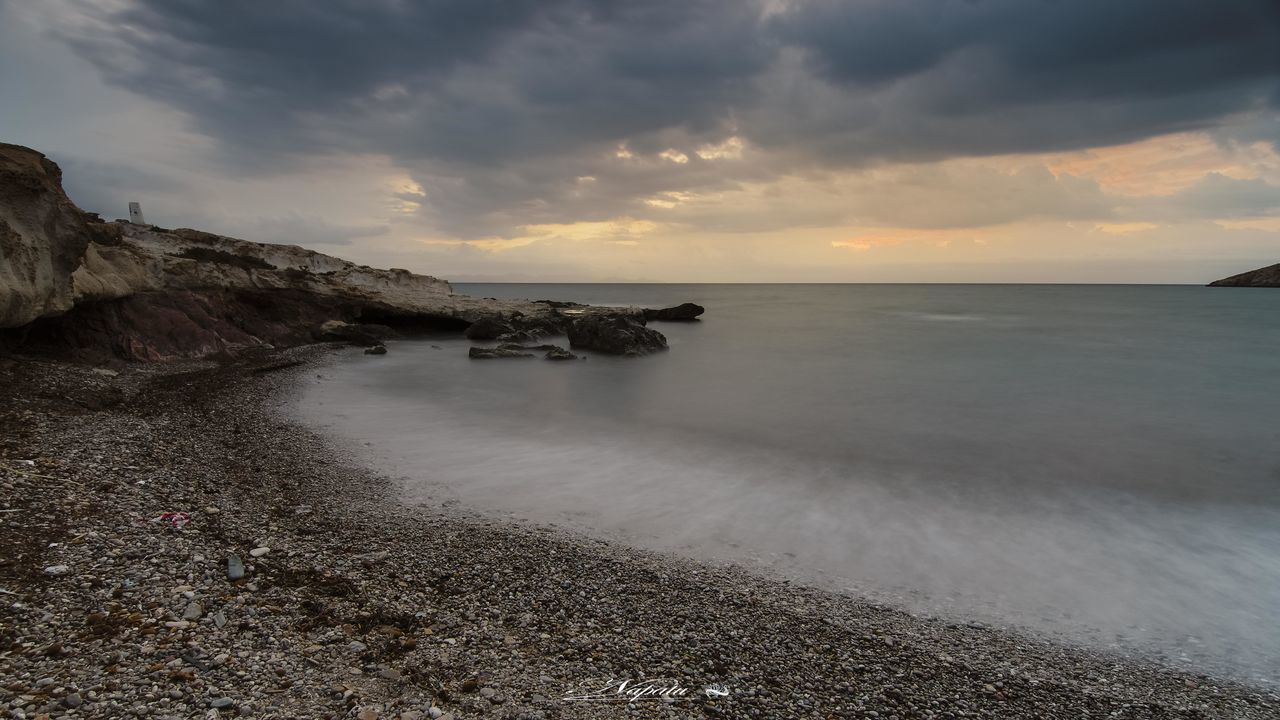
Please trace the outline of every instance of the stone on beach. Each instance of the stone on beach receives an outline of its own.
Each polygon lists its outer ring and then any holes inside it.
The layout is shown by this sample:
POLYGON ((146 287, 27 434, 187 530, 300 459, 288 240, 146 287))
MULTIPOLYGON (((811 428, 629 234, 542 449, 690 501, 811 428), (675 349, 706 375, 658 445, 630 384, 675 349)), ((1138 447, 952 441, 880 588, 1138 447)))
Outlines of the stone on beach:
POLYGON ((235 581, 245 578, 245 567, 243 562, 238 555, 232 554, 227 557, 226 563, 227 565, 226 571, 228 580, 235 581))

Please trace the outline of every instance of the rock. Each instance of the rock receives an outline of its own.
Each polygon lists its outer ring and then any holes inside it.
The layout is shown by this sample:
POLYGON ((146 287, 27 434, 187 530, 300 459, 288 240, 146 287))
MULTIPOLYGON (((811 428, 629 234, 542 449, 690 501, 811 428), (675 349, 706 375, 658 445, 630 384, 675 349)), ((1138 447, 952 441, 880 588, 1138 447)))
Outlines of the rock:
POLYGON ((210 701, 210 707, 218 710, 229 709, 233 707, 235 703, 233 699, 229 697, 219 697, 210 701))
POLYGON ((685 322, 697 320, 699 316, 705 312, 705 307, 692 303, 684 303, 677 306, 660 309, 643 309, 643 316, 645 320, 650 320, 674 322, 685 322))
POLYGON ((408 710, 400 713, 399 720, 422 720, 424 713, 416 710, 408 710))
POLYGON ((387 349, 384 345, 378 344, 364 350, 364 354, 371 355, 383 355, 387 354, 387 349))
POLYGON ((196 602, 188 604, 182 616, 184 620, 192 621, 197 620, 203 615, 203 608, 201 604, 196 602))
POLYGON ((1209 283, 1209 287, 1243 287, 1280 288, 1280 263, 1240 274, 1209 283))
POLYGON ((571 347, 587 349, 609 354, 636 356, 667 349, 667 339, 660 333, 646 327, 640 322, 630 317, 617 315, 587 315, 575 319, 569 328, 568 335, 571 347))
POLYGON ((220 611, 213 614, 212 619, 214 624, 217 628, 221 628, 225 626, 227 619, 223 612, 220 611))
POLYGON ((348 644, 348 650, 353 653, 363 653, 368 650, 368 646, 364 643, 359 641, 353 641, 348 644))
POLYGON ((480 318, 467 328, 464 334, 470 340, 497 340, 502 342, 519 343, 531 342, 543 336, 563 333, 563 320, 553 315, 532 315, 517 310, 505 317, 489 316, 480 318))
POLYGON ((236 554, 232 554, 227 557, 227 578, 231 581, 236 581, 245 577, 245 568, 242 560, 236 554))
POLYGON ((466 338, 474 340, 496 340, 502 335, 514 332, 515 328, 503 318, 494 316, 480 318, 467 327, 463 334, 466 338))
POLYGON ((355 556, 355 559, 363 565, 371 565, 382 561, 388 558, 391 554, 387 551, 377 551, 355 556))
POLYGON ((481 688, 479 692, 482 697, 489 699, 495 696, 497 692, 494 688, 490 687, 481 688))
POLYGON ((433 720, 437 720, 444 714, 442 710, 435 706, 431 706, 428 711, 428 713, 433 720))
POLYGON ((355 718, 358 720, 378 720, 380 713, 376 708, 366 708, 359 711, 355 718))
POLYGON ((45 574, 53 576, 59 576, 67 574, 69 571, 69 566, 60 564, 58 565, 53 565, 45 567, 43 570, 45 574))
POLYGON ((270 547, 260 546, 250 550, 249 555, 254 558, 260 558, 268 555, 271 551, 270 547))
POLYGON ((471 347, 468 354, 471 359, 517 358, 532 358, 534 355, 521 349, 514 349, 501 347, 489 348, 471 347))
POLYGON ((71 692, 63 700, 64 705, 69 708, 79 708, 83 703, 83 697, 77 692, 71 692))
POLYGON ((385 325, 349 323, 339 320, 329 320, 322 324, 316 332, 317 339, 329 341, 344 341, 353 345, 369 347, 381 345, 383 340, 396 336, 395 330, 385 325))
POLYGON ((573 360, 578 358, 578 356, 566 349, 556 346, 552 346, 546 353, 544 357, 549 360, 573 360))

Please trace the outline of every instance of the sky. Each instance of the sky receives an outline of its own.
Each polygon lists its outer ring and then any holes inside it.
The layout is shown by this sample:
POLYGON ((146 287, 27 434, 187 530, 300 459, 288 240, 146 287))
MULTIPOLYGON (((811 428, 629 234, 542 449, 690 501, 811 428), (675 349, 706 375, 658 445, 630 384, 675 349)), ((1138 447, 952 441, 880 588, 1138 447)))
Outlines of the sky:
POLYGON ((1201 282, 1280 261, 1280 4, 1270 0, 360 0, 0 0, 0 141, 36 147, 62 165, 67 191, 83 208, 115 218, 137 199, 151 223, 302 246, 379 267, 400 267, 457 281, 598 282, 1201 282))

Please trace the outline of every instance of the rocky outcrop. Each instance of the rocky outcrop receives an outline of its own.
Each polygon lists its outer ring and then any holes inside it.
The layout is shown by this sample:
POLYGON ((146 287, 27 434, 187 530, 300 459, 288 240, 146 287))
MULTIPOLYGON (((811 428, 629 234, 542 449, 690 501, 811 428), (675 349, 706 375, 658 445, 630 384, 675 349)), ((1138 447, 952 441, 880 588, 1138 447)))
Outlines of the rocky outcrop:
POLYGON ((353 345, 367 347, 381 346, 383 340, 397 336, 396 330, 388 326, 370 323, 361 324, 344 322, 339 320, 330 320, 321 325, 317 333, 317 339, 323 341, 336 341, 347 342, 353 345))
POLYGON ((692 319, 703 311, 693 303, 651 312, 632 308, 601 308, 556 301, 508 301, 457 295, 447 281, 399 269, 379 270, 295 246, 262 244, 189 229, 170 230, 121 222, 108 223, 77 208, 63 192, 59 167, 36 150, 0 143, 0 349, 50 353, 92 361, 115 359, 162 361, 239 352, 245 349, 294 345, 323 340, 375 347, 396 330, 465 330, 469 338, 521 343, 570 332, 573 345, 616 354, 637 355, 666 347, 665 337, 643 326, 646 311, 656 319, 692 319))
POLYGON ((0 349, 51 353, 93 361, 112 359, 163 361, 331 339, 372 347, 386 336, 386 330, 470 330, 471 337, 518 343, 564 333, 574 317, 641 316, 637 308, 599 308, 553 301, 506 301, 457 295, 447 281, 398 269, 380 270, 294 246, 263 244, 187 229, 169 230, 121 222, 108 223, 77 208, 63 192, 59 167, 39 152, 24 147, 0 144, 0 349))
POLYGON ((494 340, 513 343, 531 342, 545 336, 563 334, 569 322, 557 312, 549 313, 544 310, 537 315, 527 315, 520 311, 515 311, 508 315, 494 315, 481 317, 471 324, 464 333, 469 340, 494 340))
POLYGON ((1280 288, 1280 263, 1270 266, 1239 274, 1210 283, 1209 287, 1253 287, 1280 288))
POLYGON ((571 347, 587 349, 608 354, 631 356, 643 355, 667 349, 667 342, 664 335, 647 327, 633 316, 588 315, 574 320, 567 331, 571 347))
POLYGON ((0 328, 21 326, 40 318, 68 312, 77 301, 71 276, 83 263, 87 250, 95 239, 111 243, 113 230, 105 230, 97 218, 78 209, 63 192, 59 167, 40 153, 16 145, 0 144, 0 328))
POLYGON ((705 311, 705 307, 692 303, 684 303, 677 306, 660 309, 646 309, 642 310, 643 318, 648 321, 686 322, 698 320, 698 316, 702 315, 705 311))

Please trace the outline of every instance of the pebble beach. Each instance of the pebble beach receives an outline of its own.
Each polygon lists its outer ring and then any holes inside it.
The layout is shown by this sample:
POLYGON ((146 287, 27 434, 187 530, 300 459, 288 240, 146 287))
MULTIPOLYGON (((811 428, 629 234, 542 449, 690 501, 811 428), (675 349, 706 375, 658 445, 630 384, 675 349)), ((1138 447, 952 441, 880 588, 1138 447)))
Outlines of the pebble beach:
POLYGON ((571 534, 559 528, 504 522, 460 506, 408 506, 400 502, 395 480, 360 466, 347 451, 289 419, 289 398, 331 353, 360 350, 313 347, 218 362, 105 368, 15 357, 0 361, 0 718, 512 718, 1280 718, 1276 693, 992 627, 933 619, 726 565, 705 564, 571 534))

